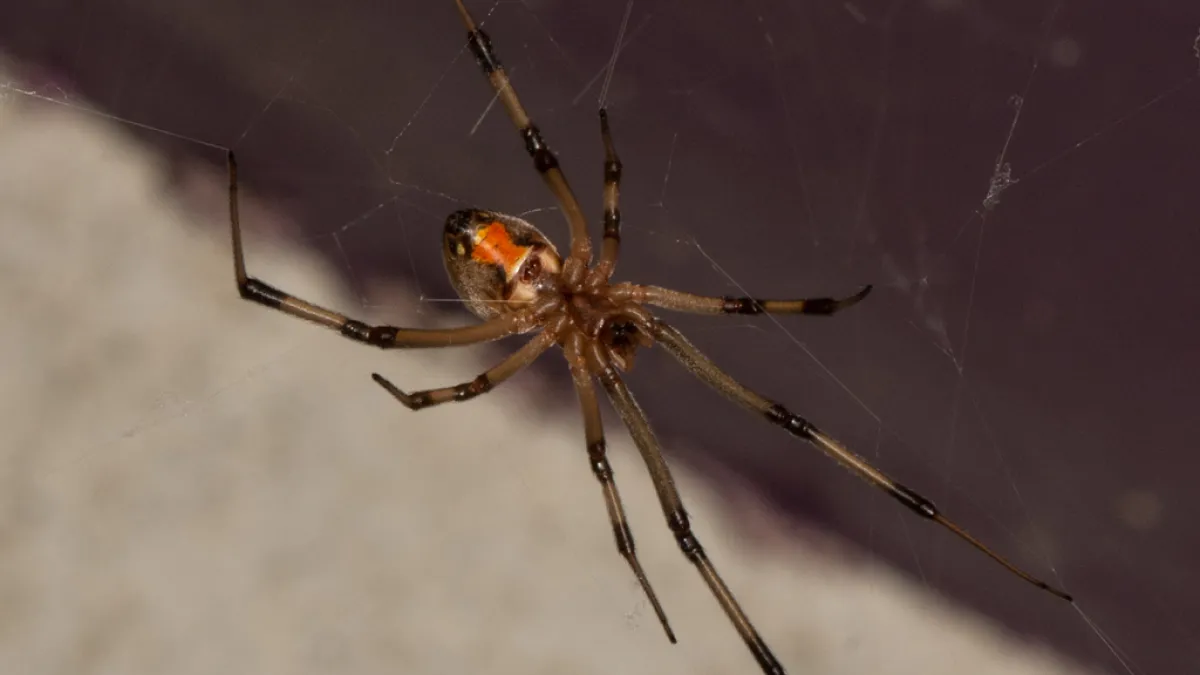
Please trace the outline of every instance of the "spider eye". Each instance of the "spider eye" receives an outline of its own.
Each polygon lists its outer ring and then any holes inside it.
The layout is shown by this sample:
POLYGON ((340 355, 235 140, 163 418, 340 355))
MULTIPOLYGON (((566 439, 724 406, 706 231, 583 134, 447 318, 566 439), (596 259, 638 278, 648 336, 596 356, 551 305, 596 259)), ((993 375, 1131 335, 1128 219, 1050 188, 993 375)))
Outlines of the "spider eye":
POLYGON ((456 243, 455 248, 455 254, 460 257, 463 257, 466 253, 466 248, 464 243, 461 240, 456 243))

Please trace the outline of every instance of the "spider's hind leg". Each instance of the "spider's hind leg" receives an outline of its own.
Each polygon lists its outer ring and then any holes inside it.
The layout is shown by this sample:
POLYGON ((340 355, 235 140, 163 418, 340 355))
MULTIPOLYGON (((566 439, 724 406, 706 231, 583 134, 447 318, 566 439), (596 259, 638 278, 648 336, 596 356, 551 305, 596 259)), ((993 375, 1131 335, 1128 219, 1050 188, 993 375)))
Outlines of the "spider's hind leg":
POLYGON ((823 432, 806 419, 743 385, 723 371, 686 339, 680 332, 664 322, 659 321, 649 329, 657 343, 682 364, 689 372, 733 402, 748 410, 758 413, 790 434, 813 445, 826 455, 887 494, 917 515, 940 525, 1028 583, 1068 602, 1074 602, 1071 595, 1034 576, 993 550, 939 511, 931 501, 890 477, 865 459, 823 432))
POLYGON ((757 631, 719 574, 691 529, 689 519, 657 440, 644 413, 614 368, 610 367, 599 373, 601 382, 635 442, 651 475, 666 520, 683 553, 696 568, 761 668, 766 675, 784 675, 785 671, 757 631))
POLYGON ((665 308, 674 311, 696 314, 736 314, 741 315, 782 314, 832 315, 858 303, 868 296, 873 287, 869 284, 853 295, 842 298, 821 297, 800 299, 772 300, 747 297, 721 296, 703 296, 657 286, 622 283, 613 286, 613 294, 616 298, 665 308))
POLYGON ((663 609, 639 562, 632 533, 628 525, 621 499, 606 454, 606 444, 598 400, 591 376, 587 373, 581 359, 575 360, 568 356, 575 388, 582 410, 589 461, 594 475, 601 483, 608 513, 619 554, 627 561, 655 612, 670 642, 676 644, 676 638, 663 609))

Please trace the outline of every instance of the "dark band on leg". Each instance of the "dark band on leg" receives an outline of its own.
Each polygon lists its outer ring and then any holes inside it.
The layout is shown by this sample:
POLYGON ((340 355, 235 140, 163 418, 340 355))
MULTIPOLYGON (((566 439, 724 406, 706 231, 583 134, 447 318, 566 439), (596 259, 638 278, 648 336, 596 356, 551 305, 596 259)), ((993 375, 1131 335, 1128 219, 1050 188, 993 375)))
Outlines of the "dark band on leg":
POLYGON ((244 284, 239 284, 239 292, 242 298, 256 302, 272 308, 280 308, 285 301, 292 297, 288 294, 268 284, 253 278, 248 278, 244 284))
POLYGON ((417 392, 408 396, 406 400, 401 401, 411 410, 415 411, 429 406, 433 404, 433 399, 427 392, 417 392))
POLYGON ((681 508, 676 508, 667 517, 668 526, 674 535, 682 551, 689 559, 694 561, 699 558, 704 557, 703 549, 698 540, 691 531, 689 518, 686 512, 681 508))
POLYGON ((619 160, 605 161, 604 168, 604 180, 607 185, 611 185, 620 181, 622 173, 622 165, 619 160))
POLYGON ((603 234, 604 238, 620 241, 620 235, 621 215, 619 209, 615 209, 606 210, 604 214, 604 225, 603 234))
MULTIPOLYGON (((909 488, 893 481, 887 484, 878 484, 878 486, 907 508, 923 518, 934 520, 941 514, 932 501, 909 488)), ((790 433, 805 440, 812 441, 814 437, 813 432, 817 431, 816 427, 802 417, 792 413, 779 404, 775 404, 767 411, 766 416, 769 421, 782 427, 790 433)))
POLYGON ((540 134, 540 130, 533 124, 520 131, 527 151, 534 161, 535 167, 539 173, 545 173, 559 166, 557 160, 540 134))
POLYGON ((612 476, 612 471, 609 463, 606 458, 606 442, 602 439, 588 444, 587 451, 593 473, 599 481, 604 482, 611 480, 612 476))
POLYGON ((398 328, 391 326, 371 326, 361 321, 350 319, 341 326, 340 332, 343 336, 381 348, 391 347, 395 345, 398 328))
POLYGON ((933 502, 900 483, 893 483, 892 489, 887 492, 908 508, 921 517, 928 519, 935 519, 940 514, 933 502))
POLYGON ((490 76, 496 71, 502 68, 501 64, 492 48, 490 37, 482 30, 476 30, 468 33, 468 43, 470 49, 484 73, 490 76))
POLYGON ((456 386, 454 390, 454 400, 460 402, 469 400, 492 389, 492 383, 485 372, 470 382, 456 386))
POLYGON ((343 336, 362 342, 369 342, 370 336, 370 326, 360 321, 351 319, 346 321, 341 327, 340 331, 343 336))
POLYGON ((769 421, 782 427, 791 434, 806 440, 812 440, 815 427, 804 418, 789 411, 781 405, 775 404, 766 412, 766 416, 769 421))
POLYGON ((765 310, 762 304, 758 301, 749 297, 737 297, 725 296, 723 300, 721 311, 728 314, 755 315, 763 313, 765 310))

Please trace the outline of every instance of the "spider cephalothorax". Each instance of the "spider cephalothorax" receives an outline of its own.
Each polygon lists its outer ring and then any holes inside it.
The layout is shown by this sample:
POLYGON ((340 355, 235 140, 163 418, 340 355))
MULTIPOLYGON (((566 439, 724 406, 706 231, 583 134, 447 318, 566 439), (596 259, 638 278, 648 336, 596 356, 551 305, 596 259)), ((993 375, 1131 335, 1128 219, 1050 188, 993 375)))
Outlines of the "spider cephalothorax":
POLYGON ((528 332, 535 336, 495 366, 467 383, 407 394, 379 374, 372 377, 406 407, 416 410, 482 395, 529 365, 552 346, 562 347, 582 412, 589 465, 601 484, 617 547, 637 578, 670 641, 676 641, 665 614, 640 565, 607 455, 596 384, 598 380, 632 437, 652 477, 666 522, 685 556, 694 565, 765 673, 782 674, 783 670, 713 566, 690 527, 689 519, 649 422, 622 378, 638 348, 655 343, 703 382, 736 403, 807 442, 922 517, 943 526, 1025 580, 1065 600, 1071 597, 1010 563, 941 514, 930 500, 897 482, 796 413, 746 387, 724 372, 670 325, 654 316, 646 306, 703 314, 832 314, 860 302, 872 290, 869 285, 850 297, 783 300, 702 296, 655 286, 609 282, 619 255, 621 218, 618 206, 621 169, 604 109, 599 112, 604 153, 603 236, 600 254, 594 264, 586 219, 554 155, 525 112, 487 37, 461 2, 455 0, 468 32, 468 45, 514 123, 536 169, 560 205, 570 229, 570 253, 563 259, 539 229, 521 218, 483 210, 461 210, 450 215, 444 229, 443 258, 451 280, 467 307, 484 322, 459 328, 425 329, 374 326, 305 301, 246 274, 238 215, 236 162, 230 152, 230 214, 236 282, 241 297, 339 331, 345 337, 382 348, 427 348, 474 344, 528 332))

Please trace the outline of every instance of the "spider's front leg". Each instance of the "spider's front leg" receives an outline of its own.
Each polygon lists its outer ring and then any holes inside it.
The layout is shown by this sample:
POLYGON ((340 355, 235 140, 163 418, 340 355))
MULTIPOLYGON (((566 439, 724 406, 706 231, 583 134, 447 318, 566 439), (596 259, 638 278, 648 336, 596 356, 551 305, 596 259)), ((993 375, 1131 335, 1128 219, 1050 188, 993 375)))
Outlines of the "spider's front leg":
POLYGON ((246 271, 238 205, 237 163, 233 152, 229 151, 227 158, 229 178, 229 204, 233 257, 236 283, 241 297, 259 304, 338 331, 347 338, 382 348, 432 348, 465 345, 495 340, 521 331, 525 317, 518 313, 504 314, 477 325, 447 329, 410 329, 384 325, 374 326, 296 297, 258 279, 248 276, 246 271))
POLYGON ((569 281, 576 282, 581 279, 592 257, 592 245, 588 235, 586 218, 553 152, 525 110, 485 31, 478 26, 462 0, 456 0, 456 4, 468 33, 468 46, 516 128, 537 171, 550 191, 560 204, 570 227, 570 254, 565 263, 565 275, 569 281))
POLYGON ((615 149, 606 109, 602 108, 599 113, 602 140, 605 152, 603 171, 604 175, 603 204, 603 235, 601 255, 592 273, 599 282, 607 282, 614 272, 619 253, 620 241, 621 214, 619 207, 619 195, 623 166, 615 149))

